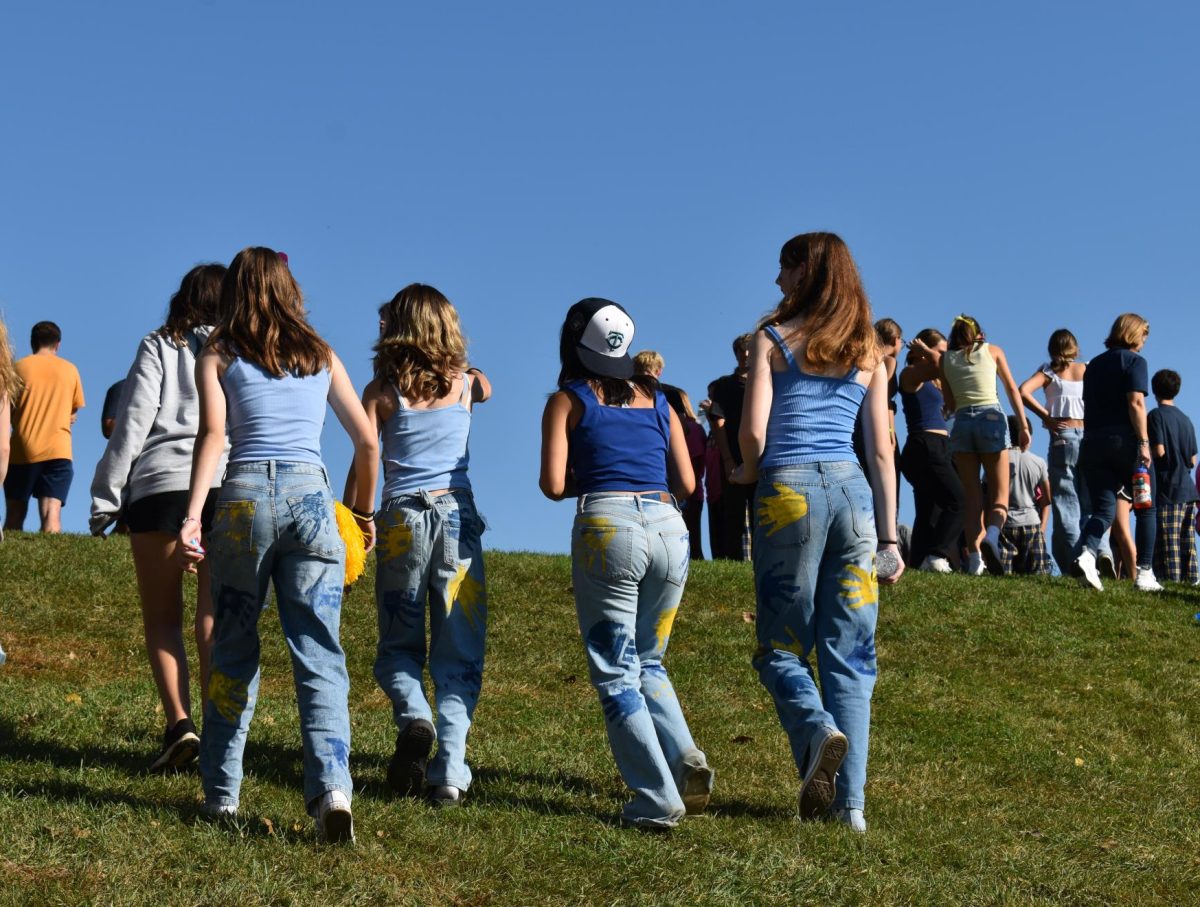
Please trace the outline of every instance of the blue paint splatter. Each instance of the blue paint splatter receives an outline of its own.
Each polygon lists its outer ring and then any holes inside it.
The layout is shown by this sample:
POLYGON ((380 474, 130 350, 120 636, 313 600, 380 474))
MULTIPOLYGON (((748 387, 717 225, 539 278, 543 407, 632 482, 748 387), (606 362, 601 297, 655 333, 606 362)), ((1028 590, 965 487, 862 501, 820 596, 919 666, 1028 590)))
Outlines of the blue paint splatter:
POLYGON ((311 603, 316 612, 337 612, 341 606, 343 590, 340 585, 321 584, 319 579, 304 593, 306 599, 311 603))
POLYGON ((482 665, 475 663, 464 666, 460 671, 447 674, 446 678, 448 686, 460 692, 465 696, 477 697, 482 684, 482 665))
POLYGON ((635 666, 638 660, 636 648, 633 638, 624 626, 614 621, 600 621, 589 630, 586 639, 587 648, 606 664, 614 666, 635 666))
POLYGON ((232 586, 222 585, 218 591, 214 618, 215 628, 223 628, 232 622, 242 631, 250 630, 255 624, 259 607, 254 593, 241 590, 232 586))
POLYGON ((393 590, 384 592, 380 597, 379 602, 381 611, 386 620, 385 632, 391 632, 394 626, 398 624, 400 629, 407 630, 424 629, 424 610, 417 598, 417 589, 393 590))
POLYGON ((326 767, 329 771, 337 767, 344 769, 348 769, 349 752, 349 745, 347 741, 340 738, 332 737, 328 737, 324 740, 329 746, 332 757, 332 761, 326 761, 326 767))
POLYGON ((868 676, 876 676, 877 672, 876 654, 873 634, 869 634, 864 637, 860 637, 846 659, 848 664, 858 673, 868 676))
POLYGON ((643 673, 651 675, 665 681, 668 677, 666 670, 661 664, 655 663, 642 664, 642 669, 643 673))
POLYGON ((787 670, 779 675, 774 684, 774 694, 777 701, 784 701, 793 702, 802 698, 802 694, 807 692, 812 686, 813 682, 811 676, 801 667, 787 670))
POLYGON ((770 607, 773 611, 778 612, 795 601, 801 592, 801 586, 791 582, 784 563, 780 561, 772 566, 769 571, 757 578, 757 590, 759 602, 770 607))
POLYGON ((606 721, 613 723, 626 719, 645 707, 644 701, 638 690, 631 688, 626 688, 616 693, 601 697, 601 703, 606 721))
POLYGON ((307 547, 311 547, 317 538, 329 533, 333 514, 325 492, 313 492, 303 496, 300 500, 290 503, 294 520, 293 531, 300 543, 307 547))

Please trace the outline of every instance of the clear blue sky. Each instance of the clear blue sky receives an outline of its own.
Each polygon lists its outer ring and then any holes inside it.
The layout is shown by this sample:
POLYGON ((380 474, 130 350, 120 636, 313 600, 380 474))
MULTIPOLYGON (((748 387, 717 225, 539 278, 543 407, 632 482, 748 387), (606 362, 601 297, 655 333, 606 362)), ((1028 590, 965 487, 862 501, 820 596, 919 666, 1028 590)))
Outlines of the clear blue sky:
MULTIPOLYGON (((639 324, 635 348, 657 348, 667 360, 666 378, 701 399, 708 380, 730 369, 729 341, 774 304, 778 247, 793 233, 837 230, 854 250, 878 315, 895 316, 909 334, 969 311, 1008 352, 1021 380, 1040 364, 1049 331, 1070 326, 1093 356, 1117 312, 1134 309, 1151 320, 1150 368, 1173 367, 1185 377, 1180 406, 1200 417, 1197 341, 1200 9, 1193 4, 1017 3, 493 4, 150 2, 73 2, 6 4, 0 15, 0 306, 22 354, 33 322, 48 317, 64 328, 63 354, 80 366, 88 401, 75 433, 76 479, 64 517, 67 529, 85 532, 91 474, 104 446, 97 427, 104 389, 125 374, 140 336, 157 326, 182 273, 201 260, 228 261, 243 245, 262 244, 288 251, 317 327, 331 340, 359 386, 367 381, 376 307, 412 280, 435 284, 459 306, 477 364, 493 378, 496 398, 478 411, 472 437, 472 475, 493 548, 566 551, 573 507, 544 500, 536 488, 539 412, 557 374, 556 333, 567 306, 583 296, 603 295, 626 304, 639 324)), ((350 455, 332 414, 324 437, 327 463, 340 476, 350 455)))

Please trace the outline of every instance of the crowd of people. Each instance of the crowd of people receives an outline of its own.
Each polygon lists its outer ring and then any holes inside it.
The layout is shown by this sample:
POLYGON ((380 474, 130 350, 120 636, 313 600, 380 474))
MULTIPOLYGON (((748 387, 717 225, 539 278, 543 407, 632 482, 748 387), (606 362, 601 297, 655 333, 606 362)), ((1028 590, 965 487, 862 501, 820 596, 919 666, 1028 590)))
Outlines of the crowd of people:
MULTIPOLYGON (((1140 352, 1150 326, 1134 313, 1116 319, 1102 353, 1085 364, 1069 331, 1051 335, 1048 361, 1018 388, 1004 353, 970 315, 955 317, 947 335, 927 327, 907 343, 896 320, 874 320, 853 256, 836 234, 810 232, 790 239, 779 252, 779 304, 733 346, 736 368, 710 384, 698 416, 686 392, 662 381, 663 358, 650 350, 631 356, 635 319, 617 302, 589 297, 568 308, 560 332, 560 374, 543 413, 540 488, 551 500, 574 499, 573 589, 581 639, 617 768, 632 794, 620 818, 633 827, 662 831, 707 808, 716 774, 690 731, 663 661, 692 560, 701 557, 701 518, 706 504, 713 557, 753 561, 757 644, 753 665, 774 703, 797 769, 801 819, 830 818, 863 833, 879 585, 899 582, 908 562, 935 573, 1047 573, 1047 527, 1057 565, 1094 589, 1125 571, 1140 589, 1161 589, 1158 578, 1196 583, 1196 438, 1191 424, 1175 404, 1181 379, 1168 369, 1150 376, 1140 352), (916 517, 909 532, 897 520, 901 473, 912 485, 916 517), (1032 453, 1028 411, 1039 418, 1050 438, 1047 461, 1032 453), (894 422, 902 411, 907 441, 899 451, 894 422), (1006 417, 998 399, 998 381, 1014 412, 1006 417), (1144 398, 1152 387, 1160 406, 1147 413, 1144 398)), ((284 253, 250 246, 228 265, 200 264, 184 276, 161 326, 144 336, 126 379, 107 394, 104 453, 92 480, 90 529, 99 535, 118 525, 130 536, 149 662, 167 723, 153 772, 199 765, 207 817, 232 817, 239 810, 243 753, 259 685, 259 616, 272 586, 294 674, 303 747, 305 804, 321 841, 353 841, 348 679, 338 631, 348 549, 376 550, 377 681, 391 701, 397 739, 385 778, 393 792, 453 808, 473 783, 465 746, 482 686, 489 610, 480 518, 472 495, 468 447, 472 412, 491 397, 490 380, 470 362, 457 311, 434 287, 411 283, 380 308, 373 378, 359 398, 338 356, 307 321, 302 295, 284 253), (327 404, 354 444, 341 518, 319 445, 327 404), (204 721, 196 728, 184 635, 185 574, 196 574, 199 594, 193 621, 204 721)), ((72 478, 71 426, 84 401, 78 370, 58 354, 62 331, 43 321, 32 328, 32 355, 16 361, 0 322, 0 460, 9 529, 22 529, 29 500, 37 499, 42 531, 56 532, 72 478)))

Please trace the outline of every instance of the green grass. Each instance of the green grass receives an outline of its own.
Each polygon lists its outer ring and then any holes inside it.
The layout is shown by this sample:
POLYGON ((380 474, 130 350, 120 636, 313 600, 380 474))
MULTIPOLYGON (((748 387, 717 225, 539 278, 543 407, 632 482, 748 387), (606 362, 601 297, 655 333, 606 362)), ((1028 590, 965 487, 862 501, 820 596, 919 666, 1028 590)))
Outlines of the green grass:
POLYGON ((444 812, 389 797, 382 779, 394 738, 388 703, 371 678, 376 626, 369 574, 345 603, 343 641, 350 661, 357 848, 321 848, 303 811, 297 722, 286 652, 273 610, 264 617, 264 681, 247 752, 242 823, 233 829, 196 821, 198 777, 145 775, 163 728, 143 648, 129 549, 122 540, 12 534, 0 548, 0 635, 10 659, 0 670, 0 904, 52 903, 175 904, 685 904, 846 903, 851 904, 1198 903, 1200 888, 1200 629, 1192 621, 1200 596, 1189 588, 1150 598, 1124 584, 1097 596, 1062 580, 996 580, 911 574, 882 597, 865 838, 833 825, 794 821, 796 775, 772 708, 748 665, 753 643, 751 578, 747 565, 695 563, 666 660, 696 738, 718 773, 713 807, 669 836, 648 836, 614 824, 625 794, 614 768, 575 627, 567 559, 527 554, 488 554, 491 623, 485 684, 468 753, 478 779, 463 810, 444 812))

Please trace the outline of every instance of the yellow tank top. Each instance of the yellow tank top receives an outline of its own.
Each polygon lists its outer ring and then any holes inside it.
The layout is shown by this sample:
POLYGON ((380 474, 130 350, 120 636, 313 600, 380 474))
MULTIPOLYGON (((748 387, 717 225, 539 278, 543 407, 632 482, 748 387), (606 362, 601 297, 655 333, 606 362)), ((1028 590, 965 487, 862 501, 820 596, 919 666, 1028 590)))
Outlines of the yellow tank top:
POLYGON ((966 358, 966 351, 948 351, 943 358, 943 368, 957 407, 1000 405, 996 389, 996 365, 986 342, 970 352, 970 362, 966 358))

